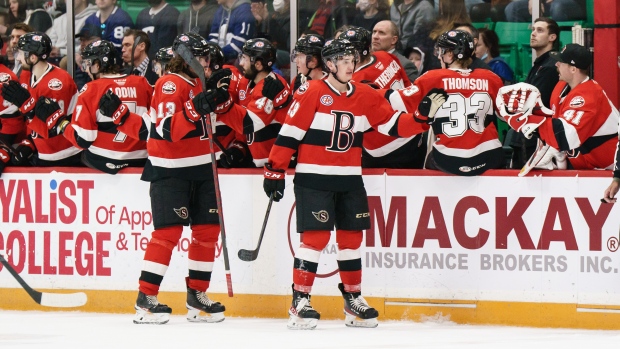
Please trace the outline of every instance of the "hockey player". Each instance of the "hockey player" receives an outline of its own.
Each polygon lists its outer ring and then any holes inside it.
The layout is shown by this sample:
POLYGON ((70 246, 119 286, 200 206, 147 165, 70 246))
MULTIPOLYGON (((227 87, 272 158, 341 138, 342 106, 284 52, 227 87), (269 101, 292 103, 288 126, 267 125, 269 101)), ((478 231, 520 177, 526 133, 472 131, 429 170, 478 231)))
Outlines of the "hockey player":
POLYGON ((315 34, 308 34, 299 38, 291 55, 291 62, 295 63, 298 73, 298 75, 293 79, 291 92, 295 93, 299 87, 309 80, 319 80, 326 77, 327 73, 323 71, 323 62, 321 56, 321 51, 325 44, 325 40, 322 36, 315 34))
POLYGON ((78 97, 73 120, 63 128, 65 137, 76 147, 82 149, 82 162, 87 166, 113 175, 125 167, 143 167, 146 161, 147 153, 146 149, 147 127, 143 127, 143 136, 136 139, 129 137, 119 129, 131 112, 142 115, 147 119, 153 90, 146 79, 141 76, 121 74, 115 47, 111 42, 104 40, 99 40, 90 44, 81 52, 82 62, 82 68, 90 74, 93 80, 85 85, 78 97), (107 98, 116 98, 127 106, 125 110, 115 114, 116 109, 107 108, 107 103, 99 104, 103 96, 107 98))
POLYGON ((166 65, 167 65, 173 57, 172 47, 165 47, 159 49, 156 53, 155 57, 153 61, 153 71, 160 77, 167 73, 166 65))
MULTIPOLYGON (((588 77, 588 70, 592 62, 590 52, 584 47, 578 44, 568 44, 559 52, 552 52, 551 57, 555 59, 560 81, 553 90, 550 101, 551 110, 544 108, 539 95, 535 98, 528 96, 528 101, 535 101, 535 105, 527 102, 524 111, 507 116, 507 122, 515 131, 523 133, 529 139, 534 132, 538 132, 540 139, 549 147, 550 155, 537 159, 536 151, 531 157, 539 162, 534 166, 551 169, 556 168, 552 165, 545 167, 551 161, 563 155, 558 153, 566 153, 571 168, 579 170, 590 169, 612 169, 614 165, 614 153, 618 139, 618 131, 619 113, 599 84, 588 77)), ((528 161, 524 170, 528 171, 532 161, 528 161)))
MULTIPOLYGON (((439 170, 449 173, 464 176, 473 176, 481 174, 489 169, 499 168, 503 166, 503 152, 495 124, 495 99, 499 90, 503 85, 502 80, 495 74, 488 70, 480 69, 472 70, 468 69, 474 48, 473 39, 468 33, 458 30, 451 30, 439 36, 436 46, 436 53, 442 65, 442 69, 431 70, 416 79, 415 84, 423 96, 435 91, 439 86, 447 92, 446 100, 437 111, 432 122, 432 128, 437 138, 426 161, 426 168, 439 170)), ((434 98, 440 98, 440 94, 434 93, 434 98)))
POLYGON ((76 166, 80 164, 80 149, 73 147, 71 143, 63 137, 55 132, 53 127, 63 116, 67 117, 73 113, 77 97, 77 88, 71 76, 65 71, 47 62, 52 48, 50 39, 45 33, 25 33, 18 41, 18 57, 24 66, 28 67, 31 73, 30 82, 27 89, 14 81, 10 81, 2 86, 2 95, 5 100, 19 107, 20 111, 26 117, 28 129, 31 133, 30 138, 22 141, 13 152, 12 162, 18 165, 32 164, 36 166, 76 166))
MULTIPOLYGON (((372 33, 366 29, 353 26, 344 31, 340 36, 351 41, 360 54, 361 63, 357 66, 353 77, 354 81, 369 83, 376 88, 398 90, 410 86, 411 83, 397 57, 392 55, 386 51, 378 51, 371 54, 371 47, 372 33)), ((375 130, 370 130, 364 137, 362 161, 362 166, 366 168, 422 168, 423 158, 425 154, 425 145, 422 141, 422 135, 406 138, 398 138, 387 136, 375 130)))
MULTIPOLYGON (((23 133, 25 129, 23 119, 17 107, 9 102, 5 102, 3 98, 0 95, 0 141, 10 146, 13 144, 18 134, 23 133)), ((5 84, 12 80, 17 82, 17 77, 13 72, 13 71, 6 66, 0 61, 0 84, 5 84)), ((3 41, 0 36, 0 51, 3 47, 3 41)))
MULTIPOLYGON (((338 286, 344 298, 345 325, 356 327, 377 327, 378 311, 369 306, 361 295, 362 266, 360 248, 363 236, 361 231, 370 227, 369 211, 366 193, 362 179, 361 158, 363 133, 372 127, 392 136, 411 136, 428 130, 429 125, 415 121, 413 115, 394 111, 378 92, 365 84, 351 81, 358 56, 355 48, 348 40, 337 39, 327 43, 322 51, 324 63, 330 74, 325 80, 312 80, 298 89, 265 168, 264 188, 267 195, 278 201, 283 197, 285 171, 295 150, 299 153, 294 182, 295 197, 297 204, 297 230, 301 234, 301 244, 295 255, 293 270, 293 298, 289 313, 288 329, 314 329, 321 315, 310 305, 310 293, 316 274, 321 252, 330 240, 331 230, 336 226, 336 239, 338 246, 338 265, 342 283, 338 286)), ((440 104, 442 100, 434 100, 433 104, 440 104)), ((424 114, 428 119, 433 117, 429 114, 424 114)))

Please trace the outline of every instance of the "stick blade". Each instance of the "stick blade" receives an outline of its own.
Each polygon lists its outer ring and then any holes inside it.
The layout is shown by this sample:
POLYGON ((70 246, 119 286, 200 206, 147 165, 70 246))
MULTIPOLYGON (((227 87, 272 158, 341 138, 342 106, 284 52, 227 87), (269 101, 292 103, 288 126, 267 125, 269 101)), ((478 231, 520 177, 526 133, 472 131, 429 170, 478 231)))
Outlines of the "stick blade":
POLYGON ((67 294, 55 293, 50 293, 42 292, 40 304, 43 306, 52 307, 59 307, 66 308, 79 307, 85 305, 87 301, 87 296, 85 293, 81 292, 67 294))
POLYGON ((259 254, 255 252, 257 251, 246 250, 244 249, 240 249, 238 252, 238 256, 240 260, 245 261, 247 262, 256 260, 258 255, 259 254))

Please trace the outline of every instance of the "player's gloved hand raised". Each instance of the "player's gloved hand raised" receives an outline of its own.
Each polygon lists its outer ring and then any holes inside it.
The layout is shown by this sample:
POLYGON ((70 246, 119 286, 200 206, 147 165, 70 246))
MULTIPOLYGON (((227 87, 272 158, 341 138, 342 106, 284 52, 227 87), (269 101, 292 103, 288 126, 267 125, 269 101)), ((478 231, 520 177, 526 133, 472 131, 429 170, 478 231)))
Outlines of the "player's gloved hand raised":
POLYGON ((14 80, 11 80, 7 83, 3 84, 1 93, 3 98, 7 101, 13 104, 18 107, 23 114, 27 113, 34 109, 36 102, 29 92, 26 88, 22 87, 20 83, 14 80))
POLYGON ((237 168, 241 166, 247 155, 248 150, 246 145, 239 141, 233 141, 226 150, 226 152, 221 155, 219 162, 220 166, 224 168, 237 168))
POLYGON ((62 110, 57 102, 49 98, 41 96, 38 100, 35 106, 34 111, 35 116, 44 122, 48 129, 50 130, 55 127, 59 120, 65 115, 63 110, 62 110))
POLYGON ((11 147, 5 144, 4 142, 0 141, 0 175, 1 175, 4 169, 10 161, 11 159, 12 151, 11 147))
POLYGON ((214 106, 214 112, 217 114, 222 114, 228 112, 233 105, 233 101, 231 96, 228 91, 227 87, 223 87, 225 86, 210 90, 204 93, 210 104, 214 106))
POLYGON ((15 148, 13 152, 13 156, 11 160, 14 165, 21 166, 26 165, 31 158, 33 157, 35 150, 34 144, 29 140, 25 139, 15 148))
POLYGON ((270 75, 269 75, 264 79, 264 83, 262 91, 263 96, 271 100, 275 109, 280 109, 286 107, 292 99, 290 92, 280 80, 270 75))
POLYGON ((229 87, 232 76, 232 71, 228 68, 220 69, 212 72, 211 76, 209 78, 206 82, 206 90, 213 89, 220 87, 229 87))
POLYGON ((433 88, 424 96, 417 109, 414 113, 414 117, 416 121, 423 123, 432 123, 436 112, 443 104, 447 100, 448 96, 444 89, 438 88, 433 88))
POLYGON ((128 107, 121 101, 119 97, 110 90, 109 90, 100 98, 99 105, 99 110, 102 115, 111 118, 114 124, 121 126, 129 116, 130 112, 128 107))
POLYGON ((284 191, 285 187, 285 171, 280 169, 273 169, 270 164, 266 164, 264 168, 264 181, 263 186, 264 190, 268 197, 272 197, 273 195, 273 200, 277 202, 283 198, 284 191))

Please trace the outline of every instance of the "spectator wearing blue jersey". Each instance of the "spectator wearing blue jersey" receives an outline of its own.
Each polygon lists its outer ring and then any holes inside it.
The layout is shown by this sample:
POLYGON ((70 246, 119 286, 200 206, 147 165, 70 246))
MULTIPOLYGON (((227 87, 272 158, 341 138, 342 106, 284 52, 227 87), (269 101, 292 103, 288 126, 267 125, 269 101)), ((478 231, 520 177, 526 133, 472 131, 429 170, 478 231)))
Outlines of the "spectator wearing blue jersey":
POLYGON ((216 43, 221 47, 227 61, 231 62, 235 60, 241 52, 241 48, 248 39, 254 38, 256 29, 256 21, 251 11, 251 7, 250 0, 217 0, 220 5, 215 15, 209 36, 210 41, 216 43))
POLYGON ((133 28, 133 22, 128 13, 117 6, 117 0, 96 0, 98 11, 86 19, 85 26, 92 25, 100 26, 102 39, 107 40, 111 42, 120 50, 125 31, 129 29, 133 28))
POLYGON ((173 41, 177 34, 177 24, 180 12, 173 6, 169 4, 164 0, 147 0, 150 6, 143 9, 138 15, 136 21, 136 29, 140 30, 148 34, 151 45, 149 52, 147 53, 152 59, 160 48, 172 46, 173 41))

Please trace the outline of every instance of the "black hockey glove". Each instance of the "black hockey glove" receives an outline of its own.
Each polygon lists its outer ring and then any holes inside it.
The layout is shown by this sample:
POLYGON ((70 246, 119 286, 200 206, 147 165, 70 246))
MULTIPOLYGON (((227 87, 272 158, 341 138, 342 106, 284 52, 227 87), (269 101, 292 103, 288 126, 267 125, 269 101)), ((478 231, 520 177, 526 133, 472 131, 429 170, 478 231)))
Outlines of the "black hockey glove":
POLYGON ((268 197, 273 197, 274 201, 278 202, 283 197, 285 186, 285 171, 280 169, 273 169, 270 164, 266 164, 264 168, 264 181, 263 186, 264 190, 268 197))
POLYGON ((311 78, 301 73, 299 73, 296 78, 295 81, 294 85, 294 89, 293 93, 297 91, 301 86, 309 80, 311 80, 311 78))
POLYGON ((447 99, 448 95, 444 89, 438 88, 433 88, 424 96, 417 109, 414 114, 414 119, 421 123, 427 123, 429 124, 433 122, 435 114, 437 111, 447 99))
POLYGON ((214 71, 206 82, 206 90, 213 89, 220 87, 229 87, 232 76, 232 71, 226 67, 225 69, 221 69, 214 71))
POLYGON ((11 159, 12 151, 11 147, 5 144, 4 142, 0 141, 0 176, 7 165, 11 159))
POLYGON ((36 102, 29 92, 26 88, 22 87, 20 83, 14 80, 11 80, 7 83, 3 84, 1 93, 3 98, 7 101, 13 104, 18 107, 23 114, 25 114, 34 109, 36 102))
POLYGON ((35 150, 34 144, 29 140, 25 139, 17 146, 13 152, 12 163, 15 165, 20 166, 27 165, 30 159, 33 157, 35 150))
POLYGON ((48 98, 41 96, 38 100, 35 106, 34 113, 36 117, 43 121, 49 130, 56 126, 58 122, 64 115, 64 111, 62 110, 57 102, 48 98))
POLYGON ((247 155, 248 150, 246 145, 239 141, 233 141, 228 147, 225 153, 222 153, 219 162, 220 166, 224 168, 240 168, 247 155))
POLYGON ((228 91, 227 86, 221 87, 205 92, 205 95, 210 104, 215 107, 213 111, 217 114, 221 114, 225 113, 229 111, 233 104, 233 100, 228 91))
POLYGON ((120 99, 117 95, 112 92, 113 91, 108 90, 100 99, 99 104, 99 110, 102 115, 111 118, 114 124, 121 126, 126 120, 130 113, 128 108, 120 99))
POLYGON ((275 109, 280 109, 286 107, 292 99, 290 92, 286 87, 279 79, 269 75, 264 79, 264 83, 262 91, 263 96, 271 100, 275 109))

